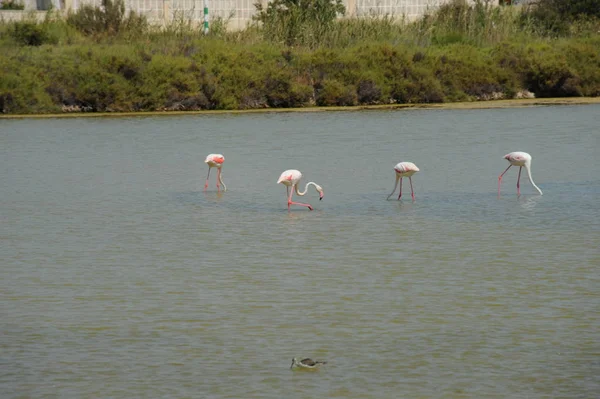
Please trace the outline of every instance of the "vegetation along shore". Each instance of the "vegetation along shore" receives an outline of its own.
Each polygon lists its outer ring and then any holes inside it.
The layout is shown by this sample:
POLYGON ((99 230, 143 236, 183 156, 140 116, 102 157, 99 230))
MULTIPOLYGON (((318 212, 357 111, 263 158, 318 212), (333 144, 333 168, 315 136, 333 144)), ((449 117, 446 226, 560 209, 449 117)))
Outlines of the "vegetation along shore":
POLYGON ((465 103, 487 106, 520 106, 550 103, 598 103, 600 95, 600 0, 540 0, 529 6, 498 6, 490 1, 467 2, 456 0, 413 22, 387 16, 342 19, 345 10, 341 2, 334 0, 306 0, 319 7, 302 7, 296 0, 274 0, 265 9, 258 5, 254 23, 241 31, 226 31, 224 20, 213 20, 209 34, 181 19, 161 28, 150 26, 142 16, 125 12, 122 0, 104 0, 101 8, 86 7, 66 15, 49 12, 44 21, 0 22, 0 115, 162 112, 265 110, 299 108, 311 110, 335 107, 390 108, 456 103, 454 107, 465 107, 465 103), (564 100, 540 100, 558 97, 564 100))

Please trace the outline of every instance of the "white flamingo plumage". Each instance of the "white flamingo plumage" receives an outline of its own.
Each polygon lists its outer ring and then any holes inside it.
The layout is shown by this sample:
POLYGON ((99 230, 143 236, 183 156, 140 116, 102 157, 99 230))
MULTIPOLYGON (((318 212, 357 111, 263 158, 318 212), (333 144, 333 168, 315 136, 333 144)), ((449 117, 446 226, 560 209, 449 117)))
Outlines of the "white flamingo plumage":
POLYGON ((528 175, 529 180, 532 185, 539 193, 541 195, 543 194, 541 190, 533 181, 531 174, 531 163, 532 159, 531 155, 525 152, 518 151, 516 152, 512 152, 502 157, 507 160, 510 164, 498 178, 498 196, 500 196, 500 191, 501 181, 503 176, 508 170, 512 166, 519 166, 519 170, 517 182, 517 194, 520 195, 520 182, 521 170, 524 166, 528 175))
POLYGON ((209 169, 204 187, 205 192, 209 184, 208 183, 211 169, 214 167, 217 168, 217 180, 216 184, 217 188, 217 191, 220 191, 220 185, 223 184, 223 191, 226 191, 226 186, 222 179, 221 172, 222 167, 224 162, 224 156, 221 154, 209 154, 206 158, 204 162, 208 165, 209 169))
POLYGON ((415 199, 411 176, 420 170, 414 163, 410 162, 399 162, 394 168, 396 175, 396 179, 393 191, 388 195, 387 200, 393 195, 395 191, 399 181, 400 181, 400 188, 399 193, 398 200, 400 200, 402 195, 402 177, 408 177, 410 182, 411 188, 411 194, 413 202, 415 199))
POLYGON ((299 182, 302 177, 301 171, 291 169, 293 170, 287 170, 282 173, 278 179, 277 184, 281 183, 286 186, 288 203, 288 211, 291 205, 298 205, 307 207, 309 210, 313 210, 313 208, 310 204, 297 202, 292 201, 293 192, 295 191, 297 195, 301 196, 305 195, 310 185, 314 186, 320 197, 319 199, 322 200, 324 196, 323 188, 319 185, 313 182, 309 182, 307 183, 303 192, 299 192, 298 186, 299 182))

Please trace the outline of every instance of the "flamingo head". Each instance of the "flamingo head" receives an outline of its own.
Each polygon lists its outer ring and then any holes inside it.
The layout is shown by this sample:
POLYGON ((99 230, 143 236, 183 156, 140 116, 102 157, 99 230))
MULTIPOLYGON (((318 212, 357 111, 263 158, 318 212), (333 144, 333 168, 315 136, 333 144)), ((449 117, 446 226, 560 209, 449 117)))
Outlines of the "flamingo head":
POLYGON ((318 199, 322 200, 324 196, 324 191, 322 187, 318 185, 315 185, 316 190, 319 192, 319 196, 320 198, 318 199))

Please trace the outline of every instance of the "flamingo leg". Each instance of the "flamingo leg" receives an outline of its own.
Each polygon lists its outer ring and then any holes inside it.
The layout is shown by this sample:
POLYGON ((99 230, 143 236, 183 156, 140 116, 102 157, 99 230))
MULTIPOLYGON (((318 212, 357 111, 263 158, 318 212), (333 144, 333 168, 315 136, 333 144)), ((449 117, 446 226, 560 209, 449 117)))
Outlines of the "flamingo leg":
POLYGON ((208 171, 208 172, 206 180, 204 187, 204 191, 206 191, 207 187, 208 187, 209 179, 211 169, 210 165, 208 171))
POLYGON ((313 208, 310 204, 306 203, 294 202, 293 201, 288 204, 288 209, 289 207, 289 205, 295 205, 304 206, 308 208, 308 209, 312 211, 313 209, 313 208))
POLYGON ((509 165, 504 171, 498 178, 498 196, 500 196, 500 191, 501 181, 503 176, 508 170, 512 165, 509 165))
POLYGON ((402 180, 403 180, 401 176, 400 180, 399 193, 398 200, 400 200, 402 195, 402 180))
POLYGON ((220 192, 220 182, 221 170, 219 167, 217 170, 217 182, 216 180, 217 191, 220 192))
POLYGON ((520 179, 522 167, 520 167, 519 170, 518 174, 517 187, 517 194, 520 195, 520 179))
POLYGON ((313 208, 310 204, 297 202, 292 201, 292 198, 294 190, 292 187, 292 189, 289 193, 288 200, 288 211, 290 210, 290 206, 293 205, 305 206, 306 207, 310 210, 313 210, 313 208))
POLYGON ((412 179, 409 175, 409 180, 411 188, 411 192, 412 200, 415 201, 415 199, 412 183, 412 179))

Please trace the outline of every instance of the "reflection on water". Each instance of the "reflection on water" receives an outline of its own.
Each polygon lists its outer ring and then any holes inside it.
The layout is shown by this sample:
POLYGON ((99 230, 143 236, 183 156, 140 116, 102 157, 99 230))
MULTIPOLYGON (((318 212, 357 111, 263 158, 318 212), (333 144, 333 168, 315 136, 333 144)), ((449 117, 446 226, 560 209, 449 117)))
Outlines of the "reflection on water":
POLYGON ((203 193, 204 195, 205 200, 210 203, 217 203, 221 202, 222 198, 225 193, 221 192, 216 192, 212 193, 203 193))
POLYGON ((2 314, 0 395, 4 397, 151 397, 272 398, 316 396, 354 398, 420 397, 503 398, 571 397, 592 398, 600 390, 598 353, 598 276, 600 229, 598 142, 599 108, 582 106, 507 110, 378 112, 192 116, 188 117, 3 121, 0 127, 2 143, 2 260, 0 287, 3 299, 2 314), (505 166, 504 153, 525 149, 534 157, 536 182, 545 193, 541 196, 524 180, 519 197, 507 183, 498 199, 497 175, 505 166), (285 191, 276 182, 280 171, 295 167, 326 188, 323 202, 311 191, 304 198, 315 210, 294 207, 288 212, 285 191), (394 183, 393 165, 404 160, 415 161, 422 169, 412 180, 417 199, 385 200, 394 183), (203 191, 206 155, 219 150, 226 156, 227 192, 203 191), (291 373, 288 367, 293 356, 325 359, 329 363, 316 373, 291 373))
POLYGON ((541 197, 538 195, 527 196, 521 195, 520 197, 519 195, 517 200, 520 206, 524 209, 529 211, 533 210, 540 199, 541 197))

